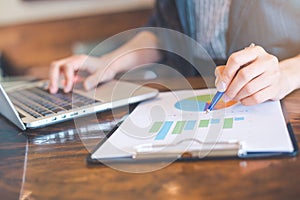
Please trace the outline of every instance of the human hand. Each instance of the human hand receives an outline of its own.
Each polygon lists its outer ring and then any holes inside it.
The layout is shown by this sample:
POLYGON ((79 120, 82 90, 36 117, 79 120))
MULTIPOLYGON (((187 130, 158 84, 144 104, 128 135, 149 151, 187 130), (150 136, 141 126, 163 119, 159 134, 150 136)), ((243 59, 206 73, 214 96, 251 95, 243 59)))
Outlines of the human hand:
POLYGON ((216 81, 216 87, 220 92, 226 91, 223 97, 224 102, 231 100, 231 99, 239 101, 245 105, 253 105, 261 103, 268 100, 277 100, 282 98, 290 92, 290 87, 285 70, 281 69, 278 59, 274 56, 268 53, 260 46, 253 46, 234 53, 228 59, 226 66, 220 66, 215 69, 216 81))
POLYGON ((49 73, 49 77, 50 81, 49 88, 50 93, 55 93, 58 91, 59 79, 62 74, 64 78, 62 84, 66 93, 71 91, 74 83, 78 81, 81 77, 76 76, 77 71, 86 71, 91 74, 91 75, 86 78, 83 83, 85 89, 89 90, 96 86, 98 83, 107 81, 113 79, 116 73, 111 69, 106 67, 108 63, 108 59, 104 56, 98 58, 85 55, 75 55, 59 60, 55 61, 51 64, 49 73))

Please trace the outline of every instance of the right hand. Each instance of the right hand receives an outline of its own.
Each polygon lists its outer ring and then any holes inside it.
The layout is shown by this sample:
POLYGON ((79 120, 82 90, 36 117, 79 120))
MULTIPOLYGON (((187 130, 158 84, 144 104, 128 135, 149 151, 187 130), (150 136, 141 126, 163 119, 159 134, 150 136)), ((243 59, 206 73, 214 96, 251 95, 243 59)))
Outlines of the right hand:
POLYGON ((60 75, 63 75, 64 79, 62 83, 64 91, 66 93, 71 91, 75 82, 81 77, 76 77, 76 72, 81 71, 86 71, 91 74, 83 82, 85 89, 89 90, 95 87, 98 83, 108 81, 114 78, 116 74, 113 70, 107 67, 108 61, 105 56, 99 57, 93 57, 85 55, 75 55, 59 60, 55 61, 51 64, 50 68, 49 79, 50 79, 49 88, 50 93, 55 93, 58 91, 58 87, 60 79, 60 75))

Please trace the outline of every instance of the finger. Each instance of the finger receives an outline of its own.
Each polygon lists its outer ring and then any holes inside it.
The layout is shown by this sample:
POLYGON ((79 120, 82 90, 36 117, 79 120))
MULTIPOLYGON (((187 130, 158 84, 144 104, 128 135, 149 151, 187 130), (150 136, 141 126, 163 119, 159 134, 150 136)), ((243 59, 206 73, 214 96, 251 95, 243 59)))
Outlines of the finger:
POLYGON ((260 59, 243 68, 238 71, 236 75, 231 82, 228 88, 227 89, 226 94, 232 99, 236 97, 236 96, 242 88, 246 86, 251 80, 259 76, 265 72, 267 67, 266 67, 268 63, 264 62, 266 61, 262 59, 260 59))
POLYGON ((58 83, 61 71, 62 71, 64 75, 66 80, 65 83, 65 91, 70 91, 72 87, 74 79, 74 71, 83 70, 85 70, 84 63, 87 59, 87 55, 76 55, 67 58, 56 61, 52 63, 49 72, 49 79, 50 83, 49 85, 49 89, 51 93, 56 93, 58 89, 58 83))
POLYGON ((250 96, 253 94, 254 94, 261 90, 270 86, 271 86, 273 78, 273 77, 266 73, 263 74, 252 80, 242 88, 238 94, 237 94, 235 98, 236 100, 240 100, 250 96))
POLYGON ((269 100, 272 95, 273 92, 272 87, 269 86, 245 98, 240 100, 240 102, 244 105, 250 106, 253 105, 259 104, 268 100, 269 100))
MULTIPOLYGON (((215 85, 219 85, 218 84, 220 80, 221 79, 217 76, 215 80, 215 85)), ((217 89, 219 92, 218 88, 217 89)))
POLYGON ((220 84, 220 80, 221 82, 220 78, 223 71, 225 67, 226 66, 218 66, 215 70, 215 74, 216 78, 215 81, 215 85, 218 91, 225 91, 226 89, 226 87, 220 84))
POLYGON ((62 59, 52 62, 50 66, 49 75, 49 89, 50 93, 56 93, 58 90, 58 84, 61 71, 61 67, 67 62, 68 58, 64 58, 66 59, 62 59))
POLYGON ((66 93, 70 92, 73 86, 74 82, 74 70, 73 66, 69 66, 71 65, 69 64, 62 67, 65 79, 64 90, 65 94, 66 93))
POLYGON ((83 77, 79 76, 81 75, 76 74, 74 77, 74 81, 72 82, 76 83, 80 83, 83 82, 83 77))
POLYGON ((80 71, 86 70, 86 66, 88 65, 88 56, 84 55, 75 55, 77 56, 73 56, 69 58, 67 58, 69 59, 65 62, 72 66, 73 70, 73 71, 77 71, 82 70, 80 71))
POLYGON ((49 73, 49 90, 51 94, 52 92, 52 94, 57 92, 58 90, 58 82, 60 74, 60 65, 56 63, 53 63, 50 68, 49 73))
POLYGON ((232 54, 229 58, 225 68, 223 71, 221 78, 221 83, 222 81, 224 85, 228 86, 231 82, 239 69, 245 65, 250 63, 254 61, 261 55, 265 52, 263 48, 258 46, 254 46, 256 47, 250 47, 237 52, 232 54))
POLYGON ((215 72, 215 76, 218 77, 222 75, 220 74, 222 74, 225 67, 223 64, 222 66, 220 66, 216 67, 215 72))

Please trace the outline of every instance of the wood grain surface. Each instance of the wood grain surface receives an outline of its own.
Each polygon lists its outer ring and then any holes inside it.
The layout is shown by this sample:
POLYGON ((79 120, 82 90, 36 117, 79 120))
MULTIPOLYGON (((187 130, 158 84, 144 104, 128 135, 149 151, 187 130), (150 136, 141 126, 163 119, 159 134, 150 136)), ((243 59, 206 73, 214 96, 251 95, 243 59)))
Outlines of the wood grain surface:
MULTIPOLYGON (((42 128, 21 132, 0 116, 0 191, 1 199, 46 199, 153 199, 225 199, 281 199, 299 199, 300 195, 300 163, 299 156, 273 159, 261 159, 243 160, 239 159, 173 163, 159 170, 147 173, 127 173, 102 165, 87 165, 86 158, 90 150, 102 139, 113 124, 128 112, 128 108, 119 108, 113 112, 108 111, 95 115, 42 128)), ((300 136, 300 91, 296 91, 282 100, 298 141, 300 136)), ((131 170, 147 169, 152 166, 148 164, 140 164, 124 166, 131 170)), ((190 79, 192 83, 196 85, 202 82, 198 79, 190 79)))

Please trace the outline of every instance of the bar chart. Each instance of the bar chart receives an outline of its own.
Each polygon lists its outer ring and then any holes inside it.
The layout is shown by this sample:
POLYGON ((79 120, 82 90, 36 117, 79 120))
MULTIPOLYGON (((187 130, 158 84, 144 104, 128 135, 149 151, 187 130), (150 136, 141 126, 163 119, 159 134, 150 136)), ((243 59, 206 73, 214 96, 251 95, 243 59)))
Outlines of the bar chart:
POLYGON ((149 130, 149 133, 154 134, 156 134, 155 139, 156 140, 164 140, 167 135, 170 134, 180 134, 191 133, 191 131, 194 131, 198 129, 204 129, 208 128, 213 125, 218 125, 222 122, 223 124, 221 125, 223 129, 230 129, 234 128, 234 124, 245 120, 245 117, 231 117, 229 118, 224 118, 224 120, 218 119, 219 118, 207 119, 195 120, 173 121, 157 121, 153 123, 149 130))

